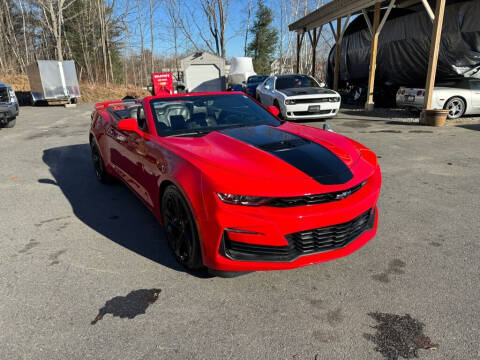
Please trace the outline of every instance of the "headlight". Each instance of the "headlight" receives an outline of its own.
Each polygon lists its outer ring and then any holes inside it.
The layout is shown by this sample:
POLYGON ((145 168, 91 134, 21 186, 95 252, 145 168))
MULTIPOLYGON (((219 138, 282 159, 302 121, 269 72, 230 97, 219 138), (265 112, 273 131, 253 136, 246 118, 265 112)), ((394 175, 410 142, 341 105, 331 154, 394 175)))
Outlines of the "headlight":
POLYGON ((229 204, 235 205, 254 206, 260 206, 264 205, 270 201, 270 198, 264 197, 247 196, 241 195, 237 195, 221 193, 217 193, 218 198, 223 202, 229 204))
POLYGON ((291 99, 286 99, 285 101, 285 105, 295 105, 296 101, 295 103, 295 100, 291 99))
POLYGON ((328 99, 330 100, 328 101, 333 102, 338 102, 342 99, 339 97, 332 97, 328 99))

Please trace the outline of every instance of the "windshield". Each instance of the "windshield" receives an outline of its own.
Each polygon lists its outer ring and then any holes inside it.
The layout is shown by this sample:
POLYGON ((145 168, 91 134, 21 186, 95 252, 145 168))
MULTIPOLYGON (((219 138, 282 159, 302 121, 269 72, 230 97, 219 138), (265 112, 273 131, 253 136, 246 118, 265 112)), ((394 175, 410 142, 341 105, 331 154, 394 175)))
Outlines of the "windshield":
POLYGON ((267 77, 268 76, 250 76, 247 81, 247 83, 259 83, 264 81, 267 77))
POLYGON ((258 125, 265 125, 276 126, 280 125, 280 121, 262 107, 245 95, 239 94, 231 94, 227 95, 207 95, 176 97, 171 97, 151 100, 150 104, 157 130, 158 136, 194 136, 200 134, 205 134, 212 131, 232 127, 236 127, 258 125))
POLYGON ((10 102, 9 95, 8 91, 6 87, 0 87, 0 102, 5 103, 6 103, 10 102))
POLYGON ((280 90, 283 89, 295 88, 314 87, 319 87, 318 83, 312 78, 307 76, 301 75, 294 75, 292 76, 278 77, 276 80, 276 89, 280 90))

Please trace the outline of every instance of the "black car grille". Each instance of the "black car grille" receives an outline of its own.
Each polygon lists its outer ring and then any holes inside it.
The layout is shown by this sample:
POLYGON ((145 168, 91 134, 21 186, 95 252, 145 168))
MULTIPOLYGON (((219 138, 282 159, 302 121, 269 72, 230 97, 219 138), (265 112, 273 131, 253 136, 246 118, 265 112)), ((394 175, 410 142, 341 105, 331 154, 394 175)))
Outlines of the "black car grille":
POLYGON ((293 243, 297 251, 303 254, 313 253, 331 250, 341 248, 345 246, 362 234, 364 231, 372 226, 370 219, 373 218, 371 209, 358 217, 348 222, 336 225, 294 233, 287 236, 288 243, 293 243))
POLYGON ((342 200, 357 192, 359 190, 367 183, 365 181, 349 189, 341 191, 321 194, 300 196, 301 197, 297 197, 275 198, 265 206, 278 207, 288 207, 305 206, 333 202, 342 200))
POLYGON ((296 116, 305 116, 318 115, 329 114, 335 111, 336 110, 332 109, 330 110, 321 110, 313 112, 305 111, 301 111, 293 112, 293 115, 296 116))
POLYGON ((287 235, 288 246, 273 246, 257 245, 231 241, 228 237, 228 233, 226 232, 223 239, 222 247, 220 252, 231 259, 243 261, 264 261, 285 262, 292 261, 302 256, 339 249, 347 245, 353 241, 366 231, 373 228, 375 216, 374 210, 371 209, 352 220, 348 222, 331 226, 303 231, 287 235))

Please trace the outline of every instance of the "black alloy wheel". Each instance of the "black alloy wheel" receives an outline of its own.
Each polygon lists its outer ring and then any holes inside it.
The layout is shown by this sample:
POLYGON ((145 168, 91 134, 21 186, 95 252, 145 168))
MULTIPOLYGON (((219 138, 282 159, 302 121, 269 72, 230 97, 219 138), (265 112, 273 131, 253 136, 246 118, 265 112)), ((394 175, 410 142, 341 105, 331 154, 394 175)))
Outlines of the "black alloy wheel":
POLYGON ((202 266, 199 237, 195 222, 191 212, 184 198, 178 189, 175 186, 171 185, 165 189, 162 198, 161 208, 164 228, 166 233, 168 244, 178 262, 186 268, 190 270, 199 270, 202 266))
POLYGON ((96 144, 92 141, 90 144, 91 150, 91 155, 94 168, 96 177, 101 183, 105 184, 109 184, 113 182, 114 181, 114 177, 107 172, 105 168, 104 163, 99 150, 96 144))

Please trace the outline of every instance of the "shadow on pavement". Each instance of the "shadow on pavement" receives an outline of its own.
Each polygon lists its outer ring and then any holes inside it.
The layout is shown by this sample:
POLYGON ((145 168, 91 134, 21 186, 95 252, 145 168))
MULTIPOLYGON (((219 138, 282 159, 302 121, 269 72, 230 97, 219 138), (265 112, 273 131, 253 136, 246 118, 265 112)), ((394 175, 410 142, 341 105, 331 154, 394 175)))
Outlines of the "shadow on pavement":
MULTIPOLYGON (((153 215, 133 193, 125 186, 119 182, 113 185, 104 185, 99 183, 95 176, 91 162, 89 144, 80 144, 46 149, 43 154, 43 161, 47 164, 54 179, 39 179, 38 181, 46 186, 58 186, 70 203, 76 216, 85 224, 112 241, 146 258, 178 271, 186 271, 176 261, 168 247, 163 229, 158 223, 153 215)), ((198 277, 209 277, 202 272, 191 274, 198 277)))
POLYGON ((460 125, 457 125, 457 127, 459 127, 467 129, 476 131, 480 131, 480 124, 464 124, 460 125))

